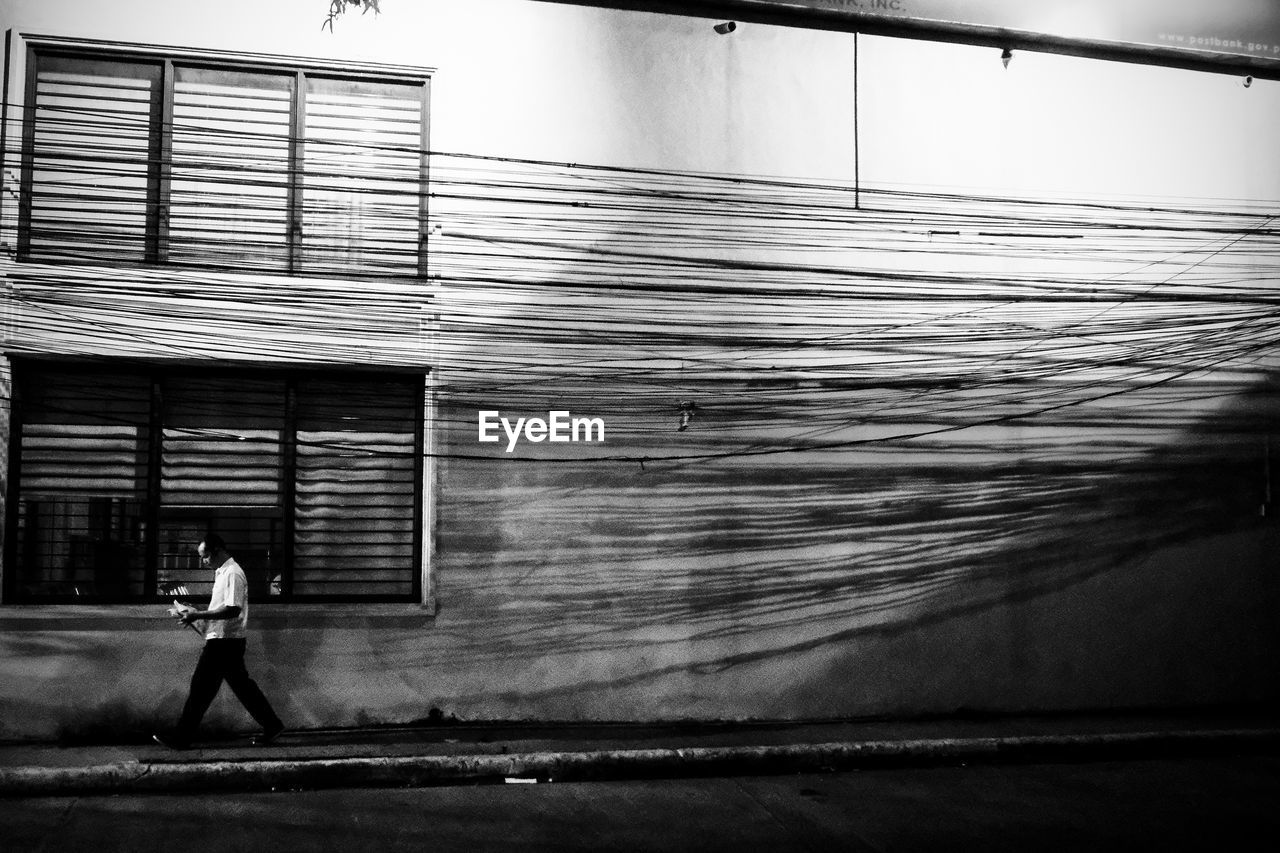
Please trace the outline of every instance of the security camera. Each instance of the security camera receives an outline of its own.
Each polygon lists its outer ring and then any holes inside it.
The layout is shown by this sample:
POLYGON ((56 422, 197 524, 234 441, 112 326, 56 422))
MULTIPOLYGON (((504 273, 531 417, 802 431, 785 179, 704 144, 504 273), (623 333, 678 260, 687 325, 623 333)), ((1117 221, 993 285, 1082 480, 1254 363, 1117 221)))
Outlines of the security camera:
POLYGON ((736 30, 736 23, 732 21, 716 24, 713 28, 715 32, 722 35, 730 33, 736 30))

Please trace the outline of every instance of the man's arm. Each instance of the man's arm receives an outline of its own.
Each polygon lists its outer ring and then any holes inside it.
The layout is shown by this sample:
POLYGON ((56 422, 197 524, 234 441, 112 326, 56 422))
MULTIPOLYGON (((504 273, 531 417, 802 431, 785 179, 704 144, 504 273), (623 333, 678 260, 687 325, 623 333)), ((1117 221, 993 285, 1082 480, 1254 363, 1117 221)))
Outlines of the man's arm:
POLYGON ((204 611, 191 610, 183 613, 179 618, 184 625, 189 625, 196 621, 203 620, 228 620, 236 618, 240 614, 241 607, 233 605, 226 605, 216 609, 204 611))

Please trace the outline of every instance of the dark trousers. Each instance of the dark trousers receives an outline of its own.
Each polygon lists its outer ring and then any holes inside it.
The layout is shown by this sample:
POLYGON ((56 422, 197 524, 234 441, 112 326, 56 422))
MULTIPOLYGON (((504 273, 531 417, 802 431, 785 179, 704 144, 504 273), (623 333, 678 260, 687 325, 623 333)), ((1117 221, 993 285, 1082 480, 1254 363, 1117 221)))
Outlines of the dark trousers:
POLYGON ((202 718, 225 680, 237 698, 254 719, 265 729, 279 728, 283 725, 263 693, 247 672, 244 661, 246 639, 211 639, 206 641, 191 679, 190 690, 178 726, 178 736, 188 740, 193 738, 202 718))

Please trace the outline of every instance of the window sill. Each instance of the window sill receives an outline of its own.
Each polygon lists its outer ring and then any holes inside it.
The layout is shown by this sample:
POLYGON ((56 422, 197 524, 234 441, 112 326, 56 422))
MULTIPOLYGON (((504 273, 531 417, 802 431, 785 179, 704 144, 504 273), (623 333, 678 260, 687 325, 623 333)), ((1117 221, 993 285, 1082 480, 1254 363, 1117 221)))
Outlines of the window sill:
MULTIPOLYGON (((414 603, 323 603, 277 604, 253 603, 250 613, 250 636, 255 632, 317 628, 348 630, 410 628, 428 627, 434 623, 435 612, 426 605, 414 603)), ((175 627, 174 619, 167 614, 167 604, 91 605, 7 605, 0 608, 0 631, 172 631, 175 627)))

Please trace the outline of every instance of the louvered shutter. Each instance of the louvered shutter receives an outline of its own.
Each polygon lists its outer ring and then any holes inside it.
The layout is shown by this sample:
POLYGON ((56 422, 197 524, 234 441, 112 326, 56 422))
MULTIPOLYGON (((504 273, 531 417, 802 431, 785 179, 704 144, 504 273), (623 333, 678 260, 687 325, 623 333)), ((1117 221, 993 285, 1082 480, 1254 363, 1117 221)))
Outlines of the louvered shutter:
POLYGON ((350 81, 309 76, 305 104, 301 254, 303 271, 317 273, 416 274, 418 269, 419 234, 422 171, 423 86, 415 85, 350 81))
POLYGON ((413 593, 418 459, 415 429, 421 386, 371 379, 364 381, 301 380, 298 385, 296 510, 293 591, 297 595, 356 595, 407 596, 413 593))
POLYGON ((20 461, 17 480, 16 583, 21 600, 147 600, 183 589, 188 596, 208 596, 213 574, 196 559, 196 546, 207 531, 218 531, 248 575, 251 597, 267 596, 276 577, 284 591, 301 599, 360 600, 412 600, 418 588, 421 505, 422 378, 302 375, 286 376, 200 370, 142 374, 23 364, 14 373, 20 405, 16 408, 20 461))
POLYGON ((195 594, 207 594, 212 575, 195 560, 195 549, 202 535, 210 529, 219 533, 247 574, 252 595, 264 593, 275 570, 283 517, 281 478, 285 417, 285 386, 283 380, 238 376, 199 375, 168 377, 163 384, 164 404, 161 479, 161 562, 158 581, 163 585, 182 584, 195 594))
POLYGON ((24 246, 27 256, 39 260, 111 260, 137 262, 145 261, 148 247, 148 218, 155 202, 155 168, 158 142, 152 127, 158 108, 160 69, 157 65, 109 60, 92 60, 51 55, 37 57, 29 166, 30 187, 24 246))
POLYGON ((142 593, 144 556, 142 546, 147 474, 150 383, 144 376, 46 371, 21 382, 22 420, 19 488, 18 573, 22 595, 117 600, 142 593))
POLYGON ((34 51, 28 133, 25 143, 20 250, 29 259, 166 264, 326 276, 417 276, 423 270, 422 235, 426 172, 426 81, 350 80, 337 72, 265 69, 233 62, 200 63, 66 54, 34 51), (172 68, 172 103, 165 100, 164 68, 172 68))
POLYGON ((288 271, 289 180, 292 76, 178 67, 174 85, 168 259, 178 263, 288 271))
POLYGON ((212 377, 173 377, 164 382, 165 406, 163 440, 162 497, 165 506, 243 506, 278 507, 280 500, 281 439, 284 426, 284 384, 282 380, 216 376, 212 377))

